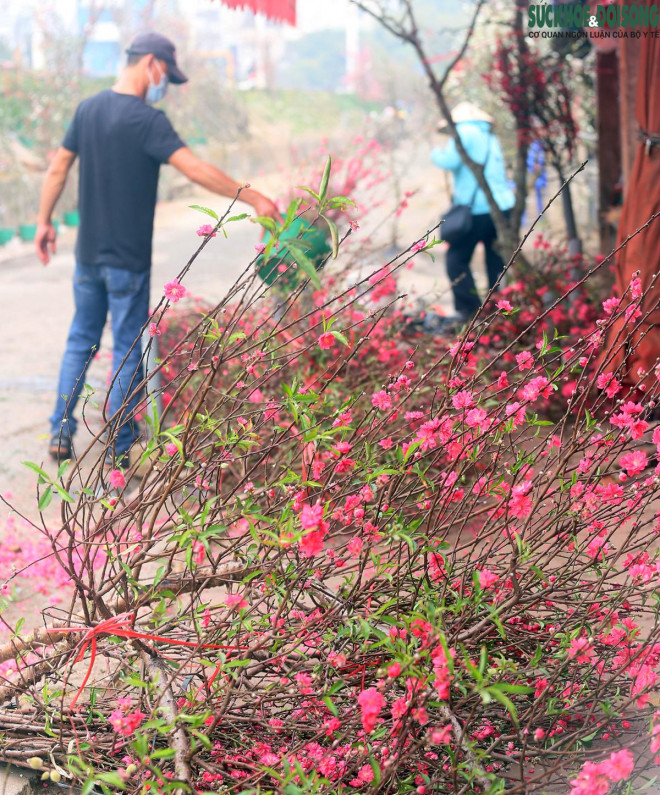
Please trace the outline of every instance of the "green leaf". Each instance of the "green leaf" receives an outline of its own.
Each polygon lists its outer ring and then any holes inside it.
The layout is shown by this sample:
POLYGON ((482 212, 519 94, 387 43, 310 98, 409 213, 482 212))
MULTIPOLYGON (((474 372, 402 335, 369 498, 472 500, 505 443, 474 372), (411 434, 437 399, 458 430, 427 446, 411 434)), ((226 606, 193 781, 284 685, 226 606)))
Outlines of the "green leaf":
POLYGON ((503 639, 506 638, 506 632, 504 627, 500 619, 497 609, 493 608, 490 611, 489 617, 495 625, 500 635, 503 639))
POLYGON ((444 635, 445 634, 441 632, 438 636, 438 640, 443 649, 444 655, 448 669, 450 674, 453 675, 454 669, 454 659, 452 654, 450 653, 448 644, 444 635))
POLYGON ((408 447, 403 458, 403 464, 407 463, 412 454, 421 447, 421 442, 412 442, 408 447))
POLYGON ((483 677, 478 668, 472 663, 467 654, 465 650, 462 650, 463 658, 467 672, 469 673, 476 682, 481 683, 483 682, 483 677))
POLYGON ((336 706, 330 697, 331 696, 325 695, 322 700, 326 705, 332 714, 336 717, 338 716, 338 710, 336 706))
POLYGON ((331 169, 331 158, 332 157, 328 156, 322 177, 319 193, 319 201, 324 202, 326 198, 329 180, 331 169))
POLYGON ((277 227, 276 223, 272 218, 265 216, 257 216, 259 217, 251 218, 252 222, 257 223, 267 229, 270 233, 274 235, 277 231, 277 227))
POLYGON ((236 660, 230 661, 225 663, 224 668, 239 667, 245 667, 251 663, 251 659, 244 659, 242 660, 236 660))
POLYGON ((342 332, 336 331, 331 331, 330 333, 338 340, 343 344, 346 346, 349 346, 349 342, 347 338, 342 332))
POLYGON ((299 198, 294 200, 289 204, 283 226, 284 229, 287 229, 291 224, 299 210, 303 200, 299 198))
POLYGON ((492 686, 497 688, 501 691, 508 693, 519 694, 530 694, 535 692, 535 688, 525 685, 521 685, 511 684, 503 682, 500 682, 492 686))
POLYGON ((40 498, 38 503, 38 507, 39 511, 43 511, 50 503, 52 499, 52 489, 49 485, 43 493, 40 498))
POLYGON ((331 238, 332 255, 333 259, 336 259, 338 255, 339 241, 338 230, 336 224, 325 215, 326 214, 321 213, 320 216, 324 219, 328 226, 330 232, 331 238))
POLYGON ((74 502, 74 498, 63 488, 57 484, 53 482, 52 487, 65 502, 72 503, 74 502))
POLYGON ((300 238, 291 238, 283 242, 283 244, 290 253, 299 252, 306 256, 310 248, 306 241, 300 238))
POLYGON ((320 289, 321 285, 314 263, 296 246, 290 246, 287 240, 285 245, 303 273, 307 276, 317 289, 320 289))
POLYGON ((107 772, 96 775, 96 780, 113 786, 122 791, 126 789, 124 780, 119 773, 112 771, 107 772))
POLYGON ((123 678, 122 682, 138 688, 147 688, 147 682, 134 675, 130 675, 123 678))
POLYGON ((484 689, 486 690, 482 691, 489 694, 507 709, 515 725, 518 726, 518 716, 516 708, 513 703, 500 689, 501 685, 494 685, 484 689))
POLYGON ((191 728, 190 733, 196 737, 205 748, 207 750, 212 750, 212 743, 206 735, 199 731, 191 728))
POLYGON ((543 330, 542 343, 542 345, 540 351, 540 355, 545 355, 547 352, 549 347, 547 334, 545 330, 543 330))
POLYGON ((134 736, 132 744, 133 748, 138 756, 142 757, 146 755, 148 750, 148 740, 143 734, 139 733, 134 736))
POLYGON ((150 758, 155 759, 168 759, 173 757, 175 753, 174 749, 170 748, 163 748, 155 751, 149 754, 150 758))
POLYGON ((344 209, 348 206, 357 207, 357 204, 354 200, 347 196, 336 196, 331 198, 328 202, 328 206, 332 208, 337 208, 344 209))
POLYGON ((28 461, 23 461, 23 465, 32 471, 39 475, 43 482, 50 482, 51 480, 47 473, 40 467, 36 464, 28 461))
POLYGON ((486 646, 482 645, 481 649, 479 665, 479 673, 483 676, 486 670, 488 661, 488 650, 486 646))
POLYGON ((533 667, 537 665, 543 657, 543 648, 540 643, 539 643, 533 656, 530 661, 530 666, 533 667))
POLYGON ((319 203, 320 199, 319 194, 318 194, 309 188, 304 186, 297 186, 297 188, 304 191, 308 193, 319 203))
POLYGON ((371 766, 374 773, 373 787, 374 791, 377 791, 381 780, 381 772, 380 767, 376 760, 371 757, 369 761, 371 766))
POLYGON ((189 208, 192 209, 197 210, 213 218, 217 221, 219 220, 219 217, 216 212, 215 212, 209 208, 204 207, 199 205, 190 205, 189 208))
POLYGON ((154 588, 158 585, 165 575, 166 571, 166 566, 163 565, 159 567, 153 579, 152 584, 154 588))

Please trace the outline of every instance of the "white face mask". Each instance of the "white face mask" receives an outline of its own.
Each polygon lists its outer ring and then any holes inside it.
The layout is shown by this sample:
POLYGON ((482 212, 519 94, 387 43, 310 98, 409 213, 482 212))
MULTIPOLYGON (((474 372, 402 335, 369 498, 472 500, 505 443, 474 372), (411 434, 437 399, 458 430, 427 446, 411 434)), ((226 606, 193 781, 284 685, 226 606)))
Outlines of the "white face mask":
MULTIPOLYGON (((155 84, 150 72, 149 77, 149 86, 144 100, 149 104, 153 104, 163 99, 167 91, 169 80, 167 73, 165 72, 161 74, 159 83, 155 84)), ((155 60, 154 63, 158 63, 155 60)))

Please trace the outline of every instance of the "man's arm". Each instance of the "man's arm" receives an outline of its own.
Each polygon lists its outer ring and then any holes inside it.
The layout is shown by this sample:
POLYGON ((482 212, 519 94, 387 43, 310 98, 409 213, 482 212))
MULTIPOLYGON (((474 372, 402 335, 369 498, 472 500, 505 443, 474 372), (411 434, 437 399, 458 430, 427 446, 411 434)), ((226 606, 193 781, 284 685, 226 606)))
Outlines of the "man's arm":
MULTIPOLYGON (((190 180, 215 193, 228 198, 235 198, 239 190, 242 186, 237 182, 219 169, 198 157, 188 147, 182 147, 173 153, 168 162, 190 180)), ((243 188, 240 193, 240 199, 253 207, 257 215, 279 219, 280 215, 275 204, 269 199, 257 191, 250 188, 243 188)))
POLYGON ((69 171, 75 160, 77 154, 59 146, 48 168, 42 189, 35 241, 38 257, 44 265, 48 264, 51 252, 53 255, 56 251, 56 233, 51 221, 52 213, 65 185, 69 171))

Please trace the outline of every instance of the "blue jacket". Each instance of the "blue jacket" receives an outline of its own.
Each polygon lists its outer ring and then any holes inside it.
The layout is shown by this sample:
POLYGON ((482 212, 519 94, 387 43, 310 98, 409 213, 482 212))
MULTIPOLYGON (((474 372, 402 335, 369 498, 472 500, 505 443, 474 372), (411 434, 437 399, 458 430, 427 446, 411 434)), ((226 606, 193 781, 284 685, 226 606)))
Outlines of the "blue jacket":
MULTIPOLYGON (((502 212, 514 207, 515 196, 508 184, 502 151, 496 137, 490 131, 490 123, 483 121, 464 121, 456 125, 462 143, 470 157, 477 162, 483 164, 488 151, 488 161, 486 166, 485 177, 496 201, 502 212)), ((454 203, 469 205, 477 183, 469 168, 463 164, 453 138, 446 147, 433 149, 431 156, 433 163, 440 168, 453 172, 454 184, 454 203)), ((490 210, 484 193, 478 188, 472 207, 473 215, 489 214, 490 210)))

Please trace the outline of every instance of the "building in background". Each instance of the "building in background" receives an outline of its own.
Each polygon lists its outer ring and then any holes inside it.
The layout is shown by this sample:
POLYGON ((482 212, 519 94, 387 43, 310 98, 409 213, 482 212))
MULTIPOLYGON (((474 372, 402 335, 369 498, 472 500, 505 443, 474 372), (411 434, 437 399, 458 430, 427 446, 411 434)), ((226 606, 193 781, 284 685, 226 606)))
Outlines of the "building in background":
POLYGON ((282 73, 284 87, 300 88, 290 76, 291 63, 306 80, 305 87, 354 93, 362 59, 360 31, 372 26, 349 0, 336 0, 327 4, 314 0, 297 0, 297 22, 295 27, 270 20, 249 10, 228 8, 219 1, 203 0, 4 0, 3 13, 0 17, 0 49, 16 67, 38 70, 48 68, 46 36, 71 37, 72 50, 80 50, 79 67, 84 74, 97 78, 116 75, 123 62, 125 45, 136 32, 157 27, 174 39, 182 54, 212 65, 225 85, 245 89, 268 89, 280 87, 279 77, 282 73), (318 61, 317 75, 309 74, 305 64, 305 49, 318 61))

